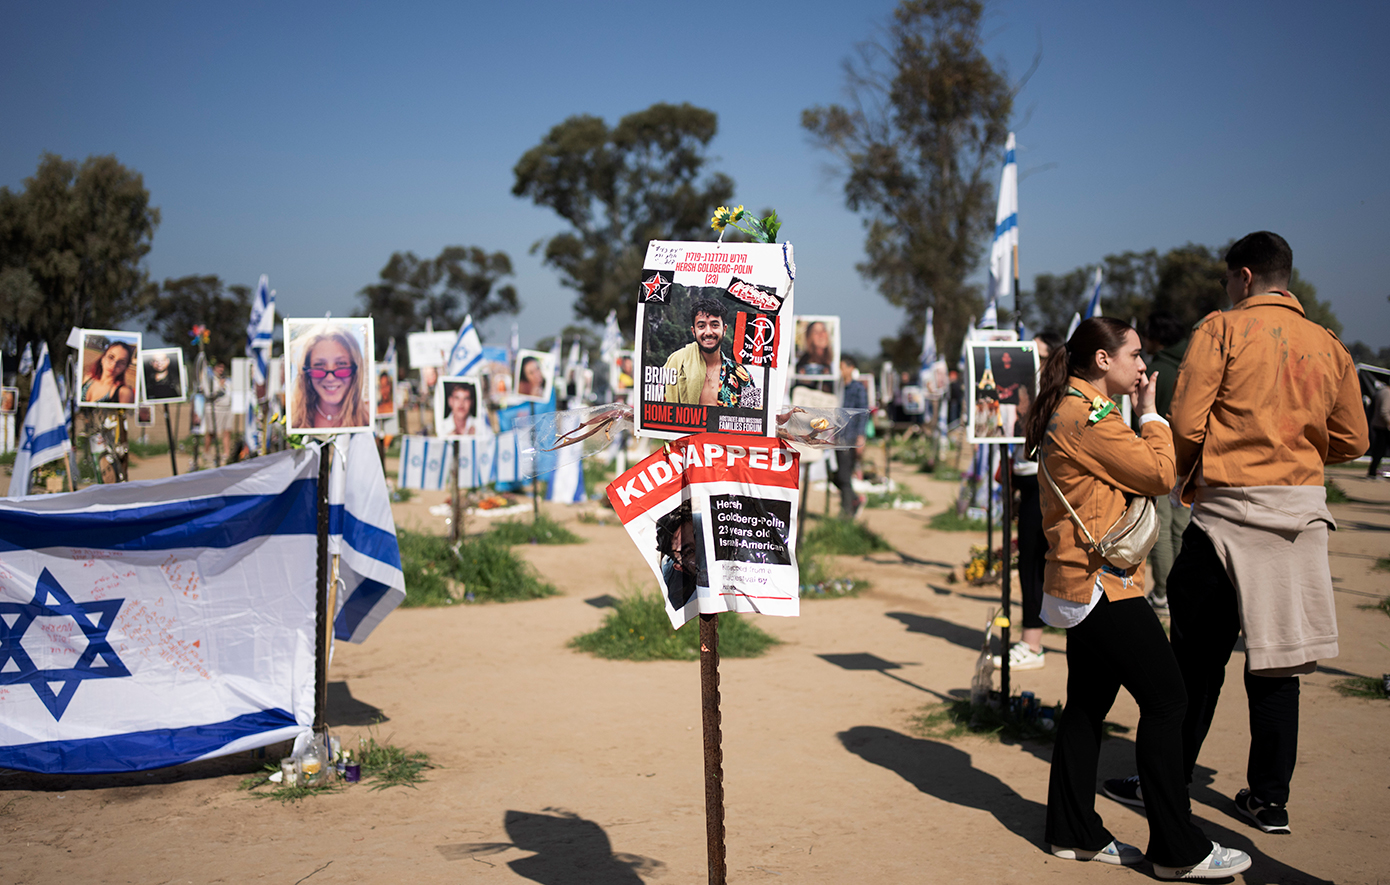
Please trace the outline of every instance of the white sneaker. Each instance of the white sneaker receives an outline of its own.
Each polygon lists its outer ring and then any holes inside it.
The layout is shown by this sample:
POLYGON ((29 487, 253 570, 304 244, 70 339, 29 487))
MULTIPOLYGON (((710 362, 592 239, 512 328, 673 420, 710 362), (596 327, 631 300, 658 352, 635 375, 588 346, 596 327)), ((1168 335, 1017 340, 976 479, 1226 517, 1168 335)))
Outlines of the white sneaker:
POLYGON ((1253 862, 1247 853, 1235 849, 1225 848, 1213 841, 1211 853, 1199 863, 1191 866, 1177 867, 1170 867, 1154 864, 1154 873, 1157 878, 1163 880, 1189 880, 1223 878, 1230 877, 1249 868, 1253 862))
MULTIPOLYGON (((1032 670, 1042 668, 1045 664, 1045 652, 1033 652, 1026 642, 1020 641, 1011 645, 1009 658, 1011 670, 1032 670)), ((997 669, 1002 667, 1001 656, 992 656, 993 665, 997 669)))
POLYGON ((1109 844, 1099 851, 1062 848, 1051 845, 1051 853, 1059 858, 1086 861, 1097 861, 1110 864, 1130 866, 1139 864, 1144 860, 1143 852, 1136 847, 1113 839, 1109 844))

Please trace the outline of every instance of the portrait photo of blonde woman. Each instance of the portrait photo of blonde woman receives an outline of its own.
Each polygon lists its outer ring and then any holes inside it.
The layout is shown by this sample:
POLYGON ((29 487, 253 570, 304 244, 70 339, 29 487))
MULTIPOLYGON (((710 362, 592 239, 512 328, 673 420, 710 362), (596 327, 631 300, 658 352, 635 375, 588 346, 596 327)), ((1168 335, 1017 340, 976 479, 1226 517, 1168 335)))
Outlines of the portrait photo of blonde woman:
POLYGON ((372 321, 369 317, 314 320, 290 319, 284 320, 284 333, 289 359, 286 372, 288 433, 315 435, 372 430, 374 380, 372 356, 374 349, 372 321))

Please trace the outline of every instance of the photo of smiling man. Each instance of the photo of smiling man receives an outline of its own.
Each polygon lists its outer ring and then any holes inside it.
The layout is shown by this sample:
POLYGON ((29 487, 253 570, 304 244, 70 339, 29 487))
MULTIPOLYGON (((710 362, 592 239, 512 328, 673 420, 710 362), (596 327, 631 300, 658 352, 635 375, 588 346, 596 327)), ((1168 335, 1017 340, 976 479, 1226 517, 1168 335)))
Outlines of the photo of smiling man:
POLYGON ((715 299, 703 298, 693 302, 690 312, 691 343, 671 354, 663 368, 674 371, 675 382, 666 384, 666 402, 699 405, 733 406, 738 404, 741 390, 752 382, 747 370, 737 364, 721 350, 726 328, 723 306, 715 299))

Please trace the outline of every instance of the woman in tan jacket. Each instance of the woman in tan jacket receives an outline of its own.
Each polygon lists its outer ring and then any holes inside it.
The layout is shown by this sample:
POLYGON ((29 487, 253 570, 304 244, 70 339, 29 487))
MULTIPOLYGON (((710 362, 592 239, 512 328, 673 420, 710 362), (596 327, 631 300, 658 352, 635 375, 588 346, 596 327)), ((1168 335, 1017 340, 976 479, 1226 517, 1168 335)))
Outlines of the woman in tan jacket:
POLYGON ((1054 490, 1053 481, 1093 538, 1101 538, 1121 518, 1131 497, 1167 494, 1176 481, 1172 435, 1166 421, 1154 412, 1154 377, 1146 377, 1138 334, 1125 323, 1107 317, 1082 322, 1065 346, 1054 350, 1043 367, 1038 396, 1027 422, 1026 451, 1039 450, 1044 531, 1050 544, 1045 571, 1042 619, 1067 631, 1068 695, 1052 758, 1045 835, 1056 857, 1131 865, 1148 856, 1159 879, 1225 878, 1250 867, 1249 855, 1211 843, 1192 823, 1182 756, 1181 726, 1187 702, 1182 679, 1163 628, 1144 596, 1142 565, 1120 570, 1095 552, 1054 490), (1151 834, 1146 852, 1114 840, 1095 811, 1095 786, 1102 724, 1122 685, 1141 707, 1135 752, 1151 834), (1125 395, 1133 396, 1141 416, 1141 435, 1136 435, 1121 417, 1118 401, 1125 395))

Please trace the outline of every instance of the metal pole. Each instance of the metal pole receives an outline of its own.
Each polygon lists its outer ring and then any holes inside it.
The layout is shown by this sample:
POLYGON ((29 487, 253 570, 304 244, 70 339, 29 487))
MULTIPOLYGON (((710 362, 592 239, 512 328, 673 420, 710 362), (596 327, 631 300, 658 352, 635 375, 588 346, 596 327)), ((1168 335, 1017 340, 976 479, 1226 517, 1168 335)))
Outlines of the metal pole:
MULTIPOLYGON (((540 479, 540 474, 538 470, 532 481, 533 517, 533 522, 537 521, 539 515, 538 494, 538 490, 540 479)), ((534 429, 535 404, 533 401, 530 405, 530 415, 532 419, 532 426, 534 429)))
POLYGON ((992 549, 993 527, 992 494, 993 476, 995 468, 994 457, 994 445, 986 443, 987 457, 986 462, 987 466, 985 479, 985 503, 987 539, 985 565, 985 576, 987 577, 991 574, 993 553, 992 549))
POLYGON ((894 426, 891 420, 888 426, 884 433, 884 452, 885 462, 884 466, 885 486, 891 484, 891 445, 894 426))
POLYGON ((328 599, 330 579, 330 568, 328 547, 330 506, 329 501, 329 490, 333 447, 331 443, 321 443, 320 448, 320 459, 317 492, 317 577, 315 647, 316 664, 315 675, 314 731, 321 734, 326 727, 328 651, 327 633, 328 619, 328 599))
POLYGON ((701 690, 705 783, 708 875, 709 885, 725 885, 727 872, 726 865, 722 763, 718 636, 717 614, 700 614, 701 673, 701 690))
POLYGON ((452 455, 452 466, 450 484, 450 489, 452 513, 450 538, 452 542, 458 542, 462 536, 461 527, 461 518, 462 512, 459 475, 459 440, 455 439, 452 443, 451 449, 452 455))
POLYGON ((171 461, 172 476, 178 476, 176 453, 177 448, 169 405, 166 402, 163 407, 169 446, 169 453, 171 461))
POLYGON ((1010 661, 1009 657, 1011 633, 1011 533, 1012 505, 1011 458, 1006 447, 1002 458, 1003 494, 1002 535, 1003 561, 1002 584, 1002 605, 1001 612, 1004 620, 1001 629, 1001 694, 1007 711, 1010 694, 1010 661))

